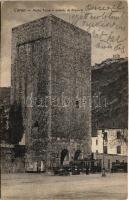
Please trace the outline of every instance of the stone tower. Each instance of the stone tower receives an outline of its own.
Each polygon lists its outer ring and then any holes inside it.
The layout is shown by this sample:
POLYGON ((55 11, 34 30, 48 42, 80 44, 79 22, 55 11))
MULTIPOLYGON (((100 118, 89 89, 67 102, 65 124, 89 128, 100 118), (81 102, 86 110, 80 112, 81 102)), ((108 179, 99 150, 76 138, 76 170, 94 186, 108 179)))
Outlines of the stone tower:
POLYGON ((65 157, 66 154, 67 160, 75 159, 76 152, 80 152, 81 158, 84 158, 91 153, 91 35, 87 32, 78 28, 73 25, 58 18, 52 15, 50 15, 39 19, 19 26, 12 29, 12 80, 11 103, 16 102, 22 104, 22 113, 24 122, 26 146, 27 150, 26 157, 26 169, 34 168, 36 162, 43 162, 47 168, 63 164, 61 156, 65 157))

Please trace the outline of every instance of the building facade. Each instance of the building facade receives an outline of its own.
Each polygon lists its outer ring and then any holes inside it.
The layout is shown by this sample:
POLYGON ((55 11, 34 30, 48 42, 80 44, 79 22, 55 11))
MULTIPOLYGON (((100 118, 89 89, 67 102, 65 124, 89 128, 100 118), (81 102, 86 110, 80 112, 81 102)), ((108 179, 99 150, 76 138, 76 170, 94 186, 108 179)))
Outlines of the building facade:
MULTIPOLYGON (((103 160, 104 158, 104 161, 106 169, 111 169, 113 161, 114 162, 127 162, 128 150, 128 146, 127 142, 128 138, 128 130, 126 129, 106 129, 105 128, 104 133, 101 129, 97 131, 97 137, 92 137, 92 151, 94 155, 94 159, 99 159, 103 161, 103 160)), ((102 166, 103 164, 103 162, 102 161, 102 166)))
POLYGON ((95 153, 103 153, 103 150, 105 154, 111 154, 115 155, 117 154, 125 156, 127 156, 128 152, 127 137, 127 133, 128 133, 127 129, 105 129, 104 142, 104 150, 103 147, 103 135, 102 130, 98 130, 97 133, 97 137, 92 137, 92 152, 95 153))
POLYGON ((74 155, 77 150, 80 150, 82 158, 91 153, 91 38, 90 34, 54 16, 51 15, 22 25, 12 29, 12 77, 11 82, 12 86, 11 91, 11 105, 16 104, 16 103, 21 105, 23 118, 25 141, 27 151, 26 156, 26 169, 32 168, 39 163, 47 168, 60 165, 66 154, 69 160, 73 159, 74 155))

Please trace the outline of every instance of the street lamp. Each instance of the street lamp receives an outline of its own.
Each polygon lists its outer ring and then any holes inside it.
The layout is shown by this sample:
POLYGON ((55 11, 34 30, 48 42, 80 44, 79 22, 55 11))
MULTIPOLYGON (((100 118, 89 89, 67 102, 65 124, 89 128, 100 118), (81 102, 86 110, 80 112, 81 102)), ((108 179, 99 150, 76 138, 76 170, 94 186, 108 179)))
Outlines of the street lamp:
POLYGON ((105 177, 106 176, 105 169, 105 163, 104 150, 104 146, 105 134, 105 130, 102 130, 103 144, 103 164, 102 173, 102 177, 105 177))

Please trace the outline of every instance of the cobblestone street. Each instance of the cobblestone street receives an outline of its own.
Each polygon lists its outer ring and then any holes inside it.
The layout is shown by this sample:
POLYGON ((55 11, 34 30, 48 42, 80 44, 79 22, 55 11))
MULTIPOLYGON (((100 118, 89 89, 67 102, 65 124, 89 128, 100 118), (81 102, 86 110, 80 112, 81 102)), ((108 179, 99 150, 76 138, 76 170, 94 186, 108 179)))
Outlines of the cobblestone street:
POLYGON ((80 175, 64 176, 51 176, 43 174, 16 174, 2 175, 2 200, 7 200, 9 199, 16 200, 64 200, 62 199, 69 200, 73 199, 80 200, 107 200, 111 199, 112 200, 122 200, 127 199, 127 174, 120 173, 122 174, 109 174, 105 177, 101 177, 101 174, 80 175))

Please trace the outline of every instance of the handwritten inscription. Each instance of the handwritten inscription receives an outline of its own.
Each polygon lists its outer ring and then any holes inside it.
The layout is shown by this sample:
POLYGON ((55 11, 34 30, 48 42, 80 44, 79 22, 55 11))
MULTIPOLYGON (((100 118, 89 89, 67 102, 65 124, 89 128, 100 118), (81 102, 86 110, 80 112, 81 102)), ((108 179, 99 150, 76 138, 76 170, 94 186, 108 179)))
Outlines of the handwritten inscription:
POLYGON ((75 25, 80 25, 82 28, 91 33, 93 39, 94 38, 95 40, 95 44, 94 46, 99 49, 105 49, 112 50, 118 54, 127 54, 126 46, 127 42, 127 37, 125 34, 127 30, 126 24, 124 23, 126 18, 127 13, 125 11, 125 6, 126 5, 121 2, 115 2, 114 4, 110 4, 102 5, 101 4, 97 5, 93 5, 93 3, 86 5, 83 11, 84 12, 75 12, 70 14, 69 19, 70 22, 75 25))

